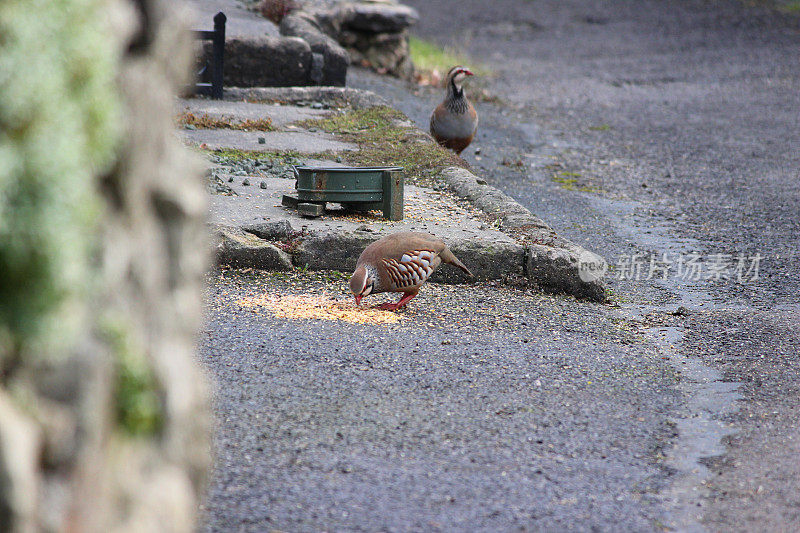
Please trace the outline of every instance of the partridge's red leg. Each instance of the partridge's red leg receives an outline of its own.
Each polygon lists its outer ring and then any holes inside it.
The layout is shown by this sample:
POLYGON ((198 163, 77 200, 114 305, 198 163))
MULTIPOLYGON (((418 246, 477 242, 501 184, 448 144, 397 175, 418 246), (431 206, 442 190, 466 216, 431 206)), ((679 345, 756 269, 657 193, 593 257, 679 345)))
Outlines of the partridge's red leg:
POLYGON ((405 293, 403 297, 396 303, 385 303, 377 307, 379 308, 377 309, 394 311, 403 306, 409 301, 416 296, 417 293, 405 293))

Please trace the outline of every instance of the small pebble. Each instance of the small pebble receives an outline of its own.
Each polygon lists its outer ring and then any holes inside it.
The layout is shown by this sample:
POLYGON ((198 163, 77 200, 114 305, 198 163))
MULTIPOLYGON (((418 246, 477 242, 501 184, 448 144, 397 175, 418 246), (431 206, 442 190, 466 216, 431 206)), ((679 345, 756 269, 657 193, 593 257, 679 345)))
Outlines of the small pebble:
POLYGON ((233 177, 229 177, 228 180, 229 184, 230 183, 234 181, 234 178, 233 177))
POLYGON ((474 152, 476 155, 481 153, 481 149, 480 147, 476 147, 474 152))
POLYGON ((335 160, 336 160, 337 163, 342 163, 343 160, 341 156, 337 156, 335 160))
POLYGON ((260 183, 260 188, 263 189, 267 189, 267 185, 266 182, 262 181, 260 183))
POLYGON ((258 143, 261 144, 265 144, 266 142, 266 138, 264 137, 258 137, 258 143))
POLYGON ((244 179, 242 183, 243 186, 249 186, 250 184, 250 183, 249 179, 244 179))

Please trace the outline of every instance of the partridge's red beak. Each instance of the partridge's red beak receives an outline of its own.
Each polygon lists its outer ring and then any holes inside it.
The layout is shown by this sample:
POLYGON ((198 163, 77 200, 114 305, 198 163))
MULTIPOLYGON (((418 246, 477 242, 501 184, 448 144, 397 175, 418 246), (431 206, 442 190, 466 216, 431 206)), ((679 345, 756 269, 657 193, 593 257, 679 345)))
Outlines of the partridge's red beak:
POLYGON ((473 72, 468 69, 464 69, 463 68, 462 73, 469 76, 473 76, 474 75, 473 72))
POLYGON ((359 305, 360 305, 360 302, 363 297, 362 295, 355 295, 356 304, 359 305))

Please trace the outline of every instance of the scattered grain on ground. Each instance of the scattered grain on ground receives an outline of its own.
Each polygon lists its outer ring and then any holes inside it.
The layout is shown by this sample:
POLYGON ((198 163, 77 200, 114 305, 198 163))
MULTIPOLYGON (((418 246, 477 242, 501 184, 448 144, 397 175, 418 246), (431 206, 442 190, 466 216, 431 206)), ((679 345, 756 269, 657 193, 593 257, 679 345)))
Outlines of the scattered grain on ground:
POLYGON ((238 299, 237 304, 245 308, 256 309, 263 308, 278 318, 332 320, 339 320, 354 323, 379 325, 396 323, 401 320, 401 316, 391 311, 380 310, 372 307, 363 307, 357 306, 350 301, 336 300, 324 295, 301 295, 277 296, 266 294, 255 296, 238 299))

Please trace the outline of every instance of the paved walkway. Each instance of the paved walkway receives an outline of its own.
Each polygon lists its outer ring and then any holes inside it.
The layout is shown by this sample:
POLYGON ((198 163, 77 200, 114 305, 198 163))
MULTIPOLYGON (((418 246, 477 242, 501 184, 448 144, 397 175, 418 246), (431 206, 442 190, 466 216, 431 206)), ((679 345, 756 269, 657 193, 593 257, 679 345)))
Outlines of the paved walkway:
MULTIPOLYGON (((340 238, 342 247, 347 247, 354 230, 367 229, 372 240, 396 231, 424 231, 437 235, 456 248, 467 245, 472 253, 492 256, 479 259, 476 275, 503 271, 492 261, 513 262, 505 253, 513 253, 518 266, 507 271, 522 272, 522 249, 514 239, 491 226, 483 213, 449 193, 428 188, 409 185, 405 186, 404 220, 395 222, 387 220, 375 212, 362 214, 344 213, 336 203, 329 203, 325 214, 319 218, 300 217, 295 210, 283 206, 281 201, 284 194, 294 194, 295 178, 286 166, 241 166, 234 157, 228 166, 209 163, 215 177, 222 185, 212 197, 210 219, 215 225, 233 228, 246 228, 262 222, 286 222, 294 230, 325 236, 325 247, 340 238)), ((247 120, 270 118, 275 131, 241 131, 229 129, 182 128, 180 134, 188 144, 208 150, 244 150, 250 153, 250 157, 281 158, 283 153, 300 154, 296 162, 316 166, 345 166, 333 159, 343 152, 357 150, 357 145, 336 140, 334 136, 314 128, 308 129, 298 124, 303 120, 327 116, 335 110, 314 109, 328 107, 327 103, 317 102, 306 105, 283 105, 198 99, 179 100, 176 106, 177 113, 189 113, 198 118, 210 117, 232 125, 247 120)), ((321 264, 327 269, 333 265, 321 264)))
MULTIPOLYGON (((464 154, 487 180, 520 200, 571 238, 614 259, 624 254, 772 252, 756 283, 612 280, 615 306, 606 306, 488 284, 428 286, 393 323, 369 323, 308 319, 298 301, 349 302, 345 279, 332 274, 228 272, 211 279, 207 301, 209 321, 202 338, 203 360, 217 384, 217 467, 206 503, 205 531, 520 531, 702 531, 790 531, 797 522, 799 338, 797 332, 797 188, 796 111, 798 107, 797 18, 733 1, 542 1, 498 0, 489 11, 484 1, 466 0, 453 12, 450 0, 411 0, 423 15, 417 30, 428 38, 461 45, 499 72, 488 87, 508 105, 477 102, 481 120, 476 148, 464 154)), ((423 126, 441 91, 410 91, 405 84, 353 71, 348 82, 374 89, 423 126)))

